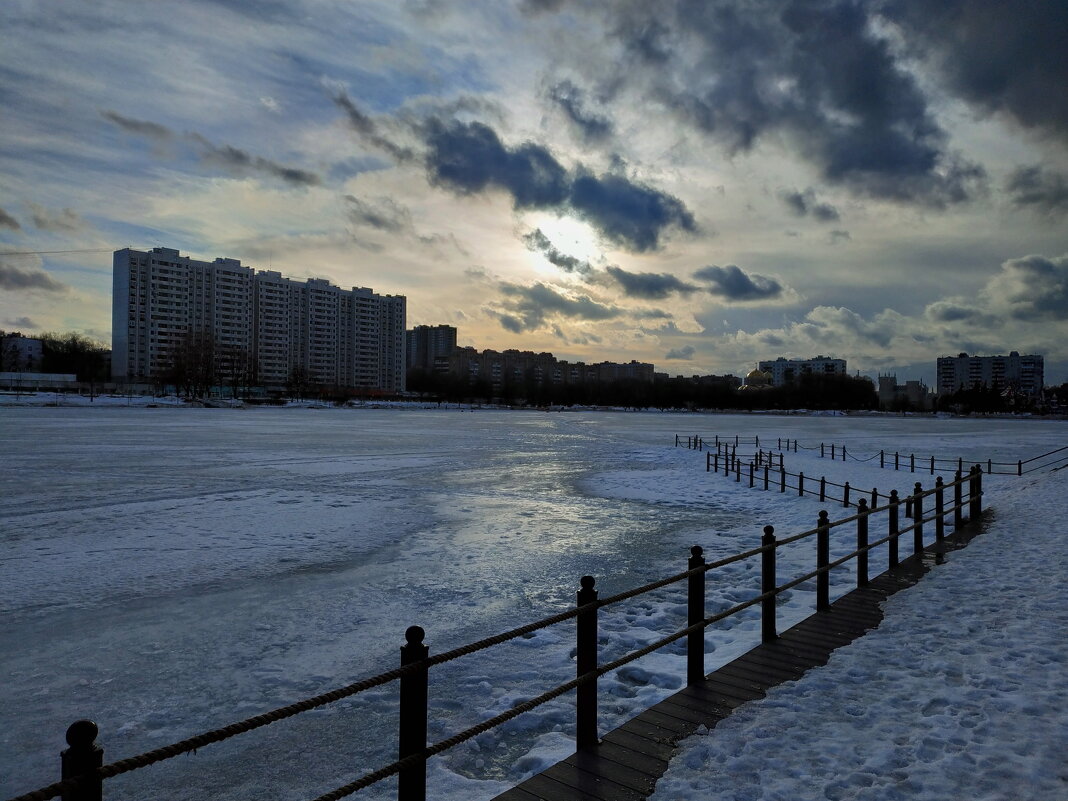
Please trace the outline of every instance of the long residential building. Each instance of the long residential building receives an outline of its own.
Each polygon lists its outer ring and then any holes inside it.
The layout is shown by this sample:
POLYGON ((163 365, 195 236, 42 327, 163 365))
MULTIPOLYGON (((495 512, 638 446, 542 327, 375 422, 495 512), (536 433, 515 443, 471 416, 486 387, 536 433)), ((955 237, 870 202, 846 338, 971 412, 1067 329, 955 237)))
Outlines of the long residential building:
POLYGON ((969 389, 976 386, 987 387, 998 387, 1003 390, 1010 390, 1034 397, 1040 396, 1044 386, 1044 360, 1042 355, 1022 355, 1013 350, 1008 356, 971 356, 962 352, 957 357, 947 356, 937 358, 937 390, 939 395, 949 395, 961 389, 969 389))
POLYGON ((539 353, 509 349, 502 351, 488 350, 480 351, 470 347, 454 348, 449 355, 436 357, 435 371, 465 378, 470 382, 486 380, 497 392, 510 383, 521 387, 526 381, 556 385, 571 385, 591 383, 607 383, 623 380, 632 380, 651 383, 654 379, 654 368, 652 364, 633 361, 626 363, 603 362, 590 364, 557 360, 553 354, 548 352, 539 353))
POLYGON ((770 373, 771 377, 771 385, 777 387, 793 383, 804 375, 839 375, 844 376, 846 372, 846 361, 842 359, 832 358, 819 355, 810 359, 789 359, 781 357, 771 361, 760 361, 757 366, 761 372, 770 373))
POLYGON ((374 390, 391 393, 405 390, 405 296, 379 295, 367 288, 342 289, 322 279, 294 280, 272 271, 256 271, 234 259, 218 258, 211 262, 192 259, 166 247, 144 252, 127 248, 113 253, 113 325, 112 378, 120 382, 145 382, 165 380, 178 348, 193 334, 209 336, 218 360, 239 356, 251 365, 250 383, 278 389, 297 376, 305 383, 343 389, 374 390))

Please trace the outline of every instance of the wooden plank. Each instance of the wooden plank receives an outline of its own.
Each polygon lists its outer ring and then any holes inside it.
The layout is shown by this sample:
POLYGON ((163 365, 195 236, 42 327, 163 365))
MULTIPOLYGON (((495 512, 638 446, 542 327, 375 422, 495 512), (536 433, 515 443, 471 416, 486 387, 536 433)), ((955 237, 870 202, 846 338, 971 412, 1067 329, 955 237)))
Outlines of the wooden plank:
POLYGON ((599 750, 577 752, 563 762, 583 771, 636 791, 643 796, 651 793, 655 784, 656 778, 617 761, 605 759, 601 756, 599 750))
POLYGON ((595 773, 587 771, 565 761, 551 767, 541 775, 572 788, 577 792, 601 801, 643 801, 647 794, 640 789, 628 786, 607 777, 602 769, 595 773))
POLYGON ((630 749, 639 756, 664 762, 666 766, 674 751, 674 744, 650 739, 626 728, 626 724, 608 733, 602 739, 602 743, 616 744, 622 747, 630 749))
MULTIPOLYGON (((638 744, 636 748, 629 747, 621 742, 619 737, 610 740, 606 737, 597 745, 595 753, 599 758, 624 765, 655 778, 660 777, 666 769, 669 760, 652 756, 642 749, 648 741, 638 744)), ((623 739, 637 737, 623 732, 623 739)))

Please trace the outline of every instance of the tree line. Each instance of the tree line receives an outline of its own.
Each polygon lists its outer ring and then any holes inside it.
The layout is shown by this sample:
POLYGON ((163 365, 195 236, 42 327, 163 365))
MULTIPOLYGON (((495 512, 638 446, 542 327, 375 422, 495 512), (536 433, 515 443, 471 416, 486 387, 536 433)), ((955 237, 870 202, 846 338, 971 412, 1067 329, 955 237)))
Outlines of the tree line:
POLYGON ((878 409, 878 400, 874 385, 869 378, 834 375, 803 375, 791 385, 754 390, 739 388, 737 380, 727 376, 702 379, 672 378, 649 381, 622 379, 610 382, 590 382, 571 384, 555 384, 548 380, 539 380, 530 372, 520 378, 507 376, 495 387, 486 377, 468 381, 467 377, 418 369, 408 371, 407 384, 409 391, 418 393, 422 399, 465 403, 478 402, 540 407, 586 405, 620 406, 629 408, 754 410, 761 409, 878 409))

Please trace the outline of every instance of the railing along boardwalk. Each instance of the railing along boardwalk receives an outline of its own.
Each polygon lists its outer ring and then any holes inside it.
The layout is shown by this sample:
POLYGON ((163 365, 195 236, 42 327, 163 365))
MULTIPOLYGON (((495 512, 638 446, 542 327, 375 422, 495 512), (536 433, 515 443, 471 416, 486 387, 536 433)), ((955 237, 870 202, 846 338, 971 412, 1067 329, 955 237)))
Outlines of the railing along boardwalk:
POLYGON ((763 698, 772 687, 799 678, 811 668, 825 665, 834 651, 877 627, 883 618, 883 601, 893 594, 916 583, 933 565, 942 562, 946 551, 963 547, 981 530, 975 525, 959 530, 871 580, 776 637, 766 641, 657 704, 607 734, 594 746, 588 747, 495 797, 492 801, 639 801, 651 795, 659 778, 665 773, 678 743, 702 727, 712 729, 745 703, 763 698))
MULTIPOLYGON (((855 515, 832 521, 824 510, 813 528, 778 540, 771 526, 765 526, 759 547, 707 563, 700 546, 692 547, 686 571, 601 599, 593 576, 582 577, 574 609, 438 654, 430 654, 422 627, 407 628, 399 667, 351 684, 133 757, 104 765, 102 747, 95 742, 98 727, 90 721, 76 721, 67 731, 68 748, 61 756, 61 780, 10 801, 42 801, 62 795, 63 801, 101 801, 105 779, 145 767, 400 679, 398 760, 355 778, 317 797, 315 801, 336 801, 396 774, 399 800, 422 801, 426 796, 426 760, 562 695, 576 690, 576 758, 584 765, 575 779, 585 782, 590 760, 614 749, 604 746, 597 729, 597 678, 677 641, 686 641, 686 679, 694 696, 723 685, 735 687, 734 701, 745 700, 737 691, 762 692, 761 682, 751 678, 757 664, 766 679, 786 680, 845 635, 834 622, 851 616, 867 625, 877 623, 877 616, 856 606, 856 600, 839 599, 837 609, 855 608, 849 615, 838 613, 830 624, 806 621, 780 637, 776 623, 776 596, 814 580, 817 615, 833 608, 829 600, 830 571, 855 559, 858 590, 869 591, 868 552, 886 544, 890 572, 900 567, 898 540, 912 531, 914 561, 924 550, 924 523, 935 522, 935 549, 944 549, 945 516, 952 515, 955 533, 962 530, 965 509, 971 522, 979 520, 982 509, 982 469, 976 464, 967 475, 912 495, 912 523, 902 527, 896 493, 880 509, 869 509, 864 498, 857 500, 855 515), (572 619, 576 620, 576 678, 516 705, 504 712, 432 745, 426 743, 430 668, 572 619), (601 609, 685 580, 687 588, 687 626, 612 661, 598 662, 598 617, 601 609), (752 607, 760 607, 762 647, 716 672, 711 685, 704 669, 706 628, 752 607), (717 614, 705 615, 705 575, 713 570, 760 557, 761 592, 717 614), (781 547, 806 540, 815 540, 815 569, 780 584, 777 575, 776 554, 781 547), (847 526, 855 532, 857 549, 831 562, 829 545, 832 531, 847 526), (870 540, 869 523, 885 514, 886 535, 870 540), (924 518, 923 499, 935 495, 934 514, 924 518), (944 492, 952 488, 955 500, 947 507, 944 492)), ((610 744, 629 739, 631 734, 666 745, 665 732, 683 733, 673 719, 687 719, 684 711, 663 717, 663 708, 678 704, 668 699, 612 734, 610 744)), ((617 793, 613 785, 610 795, 589 796, 613 800, 640 796, 617 793)), ((719 710, 731 707, 721 699, 712 705, 719 710)), ((533 797, 582 798, 587 796, 538 796, 533 797)), ((708 711, 690 715, 704 720, 708 711)), ((619 776, 626 766, 611 769, 619 776)))

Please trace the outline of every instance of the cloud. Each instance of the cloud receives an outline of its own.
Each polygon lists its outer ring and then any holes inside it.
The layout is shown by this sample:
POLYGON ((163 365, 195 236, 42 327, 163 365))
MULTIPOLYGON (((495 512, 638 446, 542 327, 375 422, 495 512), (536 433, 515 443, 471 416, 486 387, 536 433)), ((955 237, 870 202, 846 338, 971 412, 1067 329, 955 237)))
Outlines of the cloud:
POLYGON ((112 110, 100 110, 101 116, 110 121, 125 131, 132 134, 145 137, 161 144, 171 141, 174 137, 174 132, 166 126, 150 121, 136 119, 124 116, 112 110))
POLYGON ((379 197, 367 200, 363 200, 350 194, 343 197, 346 202, 346 215, 354 224, 391 232, 397 232, 412 228, 411 212, 407 208, 388 197, 379 197))
POLYGON ((605 175, 597 178, 591 174, 580 174, 574 181, 571 188, 570 204, 580 217, 598 229, 605 238, 633 252, 643 252, 658 249, 660 235, 665 229, 673 227, 690 232, 696 231, 696 224, 692 215, 680 200, 668 194, 618 175, 605 175))
POLYGON ((1012 196, 1012 201, 1016 206, 1030 208, 1048 215, 1060 214, 1068 211, 1068 176, 1062 173, 1046 169, 1037 165, 1019 167, 1011 173, 1006 182, 1006 189, 1012 196))
POLYGON ((674 227, 689 231, 697 230, 693 216, 679 199, 619 175, 596 176, 581 169, 572 177, 546 147, 530 142, 512 148, 506 147, 492 128, 480 122, 443 121, 433 118, 426 124, 427 168, 431 183, 448 188, 460 194, 475 194, 491 189, 502 189, 511 194, 515 209, 553 209, 561 212, 570 211, 593 226, 607 240, 633 252, 643 252, 656 249, 665 230, 674 227))
POLYGON ((548 92, 549 99, 562 110, 574 129, 578 132, 583 140, 588 143, 603 141, 612 135, 614 126, 608 117, 591 112, 587 107, 584 91, 568 79, 551 86, 548 92))
POLYGON ((664 273, 634 272, 629 272, 618 267, 610 265, 605 270, 623 289, 625 295, 649 300, 666 298, 674 292, 685 295, 698 291, 699 287, 682 281, 673 275, 664 273))
POLYGON ((1001 272, 988 282, 982 293, 995 308, 1005 309, 1011 316, 1019 320, 1048 320, 1059 321, 1068 320, 1068 253, 1059 257, 1048 257, 1040 255, 1031 255, 1008 260, 1002 264, 1001 272))
POLYGON ((780 198, 796 216, 801 217, 811 215, 820 222, 830 222, 839 220, 840 215, 836 207, 830 204, 819 202, 816 197, 815 191, 810 187, 802 192, 796 191, 784 191, 780 193, 780 198))
POLYGON ((7 324, 18 329, 36 329, 41 327, 33 319, 25 316, 20 316, 6 321, 7 324))
POLYGON ((610 3, 593 12, 607 15, 607 29, 628 51, 640 56, 616 79, 734 153, 750 151, 763 141, 781 142, 818 169, 823 179, 860 195, 938 207, 965 201, 982 191, 986 173, 980 168, 948 150, 947 139, 912 72, 906 69, 879 28, 875 4, 830 0, 788 3, 734 1, 711 3, 610 3))
POLYGON ((734 264, 723 267, 711 265, 698 269, 694 274, 694 278, 709 283, 708 291, 714 295, 721 296, 732 301, 752 301, 778 298, 783 292, 783 286, 776 280, 755 274, 750 276, 734 264))
POLYGON ((584 295, 569 297, 542 283, 536 283, 531 286, 523 286, 501 281, 500 290, 505 297, 501 305, 503 310, 490 310, 507 330, 518 333, 534 330, 544 326, 548 318, 554 316, 591 321, 605 320, 620 316, 622 309, 599 303, 584 295))
POLYGON ((9 291, 21 291, 38 290, 51 293, 62 293, 67 291, 68 287, 41 270, 24 270, 2 262, 3 254, 0 254, 0 288, 9 291))
POLYGON ((828 244, 835 245, 852 240, 851 234, 846 230, 836 229, 828 232, 828 244))
POLYGON ((17 220, 3 208, 0 208, 0 228, 6 228, 12 230, 20 230, 21 226, 17 220))
POLYGON ((696 352, 694 346, 686 345, 681 348, 669 350, 665 355, 664 358, 668 360, 691 360, 696 352))
POLYGON ((1023 0, 1007 4, 999 0, 941 0, 935 4, 925 0, 888 0, 880 11, 900 26, 914 50, 936 69, 947 87, 959 97, 988 112, 1006 114, 1024 126, 1052 133, 1064 142, 1068 131, 1068 61, 1065 57, 1065 32, 1068 28, 1068 6, 1062 2, 1023 0))
POLYGON ((32 202, 27 204, 31 211, 31 218, 36 228, 57 233, 68 233, 80 231, 87 227, 86 221, 72 209, 66 208, 59 210, 52 210, 32 202))
POLYGON ((977 306, 962 299, 945 299, 929 304, 924 311, 924 316, 931 321, 938 323, 965 323, 990 326, 996 322, 995 318, 977 306))
POLYGON ((385 151, 396 160, 402 162, 410 160, 413 156, 411 149, 397 144, 380 133, 378 123, 363 111, 355 104, 344 90, 340 90, 332 96, 333 103, 344 111, 351 128, 360 135, 362 139, 372 145, 385 151))
POLYGON ((536 228, 531 232, 523 236, 522 240, 530 251, 542 253, 549 262, 569 273, 574 273, 585 276, 591 275, 595 270, 589 262, 561 252, 557 249, 540 228, 536 228))
POLYGON ((321 178, 315 173, 292 167, 255 155, 226 144, 217 146, 198 134, 190 134, 190 139, 199 145, 201 162, 217 167, 233 175, 242 176, 252 174, 261 174, 280 179, 290 185, 303 187, 316 186, 322 183, 321 178))

